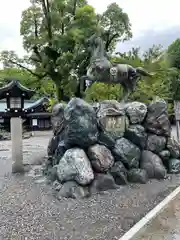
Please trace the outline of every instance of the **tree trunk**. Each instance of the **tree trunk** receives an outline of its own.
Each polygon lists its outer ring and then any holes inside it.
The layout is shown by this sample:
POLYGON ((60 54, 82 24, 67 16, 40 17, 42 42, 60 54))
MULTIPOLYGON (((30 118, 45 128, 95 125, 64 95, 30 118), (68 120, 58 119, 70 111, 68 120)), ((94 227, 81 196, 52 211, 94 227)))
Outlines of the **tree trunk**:
POLYGON ((67 102, 71 99, 69 97, 65 95, 64 91, 63 82, 62 77, 63 79, 62 75, 58 74, 60 73, 52 72, 50 76, 55 85, 56 89, 56 97, 58 102, 64 101, 67 102))
POLYGON ((61 102, 63 100, 64 96, 64 92, 62 88, 63 87, 59 87, 61 86, 56 85, 56 93, 58 102, 61 102))
POLYGON ((57 86, 56 84, 56 94, 58 102, 64 101, 67 102, 71 99, 66 95, 64 93, 64 91, 62 87, 61 86, 57 86))

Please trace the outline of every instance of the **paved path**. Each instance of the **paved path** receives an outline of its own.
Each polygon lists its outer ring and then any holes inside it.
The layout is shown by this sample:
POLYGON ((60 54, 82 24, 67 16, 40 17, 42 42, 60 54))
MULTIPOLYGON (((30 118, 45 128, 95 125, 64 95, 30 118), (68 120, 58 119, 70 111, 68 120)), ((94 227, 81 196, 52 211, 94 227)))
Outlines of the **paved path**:
POLYGON ((134 235, 133 240, 179 240, 180 238, 180 193, 173 201, 169 203, 163 211, 146 226, 135 236, 134 235))
MULTIPOLYGON (((26 164, 38 164, 38 161, 41 161, 45 156, 47 151, 47 147, 51 134, 51 132, 45 136, 41 137, 32 137, 28 139, 24 139, 23 142, 23 162, 26 164)), ((11 141, 1 141, 0 144, 0 177, 2 177, 6 174, 10 173, 11 171, 12 162, 11 159, 11 141)))
MULTIPOLYGON (((39 137, 32 137, 28 139, 24 139, 23 142, 23 160, 24 164, 37 165, 41 164, 47 154, 47 147, 50 137, 52 133, 50 132, 45 135, 47 136, 39 137)), ((0 141, 0 191, 3 186, 5 181, 11 177, 12 168, 11 151, 11 141, 0 141)))

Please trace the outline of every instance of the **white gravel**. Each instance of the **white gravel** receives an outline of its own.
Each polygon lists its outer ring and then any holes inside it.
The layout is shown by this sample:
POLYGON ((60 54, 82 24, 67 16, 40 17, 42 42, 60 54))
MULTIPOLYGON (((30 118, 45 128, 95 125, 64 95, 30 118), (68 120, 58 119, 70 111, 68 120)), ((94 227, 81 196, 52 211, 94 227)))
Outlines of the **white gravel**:
MULTIPOLYGON (((133 185, 121 187, 117 190, 106 192, 102 195, 97 195, 85 200, 60 199, 61 201, 56 200, 52 193, 51 186, 47 185, 39 170, 39 166, 33 165, 32 169, 36 169, 36 175, 33 170, 24 175, 11 175, 11 169, 10 150, 10 142, 1 142, 0 145, 0 233, 0 240, 29 240, 33 239, 48 240, 100 240, 104 239, 113 240, 117 240, 124 233, 169 193, 180 183, 180 175, 173 176, 163 181, 151 180, 147 185, 133 185)), ((47 144, 49 140, 48 136, 36 137, 24 140, 24 162, 33 164, 37 162, 45 156, 47 144)))

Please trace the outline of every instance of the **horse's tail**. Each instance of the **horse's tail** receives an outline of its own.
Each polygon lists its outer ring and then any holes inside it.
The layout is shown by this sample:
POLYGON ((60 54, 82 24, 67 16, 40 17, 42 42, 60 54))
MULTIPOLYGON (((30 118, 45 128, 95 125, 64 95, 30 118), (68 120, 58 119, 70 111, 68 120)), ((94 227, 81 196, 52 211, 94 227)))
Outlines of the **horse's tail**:
POLYGON ((141 67, 137 67, 136 70, 136 72, 142 75, 142 76, 146 76, 151 77, 155 74, 150 73, 141 67))

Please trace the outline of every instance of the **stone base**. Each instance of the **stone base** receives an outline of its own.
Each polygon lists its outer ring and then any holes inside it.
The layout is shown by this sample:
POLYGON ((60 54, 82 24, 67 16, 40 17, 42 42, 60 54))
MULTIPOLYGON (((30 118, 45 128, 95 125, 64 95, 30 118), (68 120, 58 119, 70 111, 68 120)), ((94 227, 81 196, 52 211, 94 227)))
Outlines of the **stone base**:
POLYGON ((104 191, 111 189, 115 189, 120 185, 124 185, 130 183, 138 183, 145 184, 150 178, 162 179, 166 178, 167 172, 172 173, 176 173, 180 172, 180 148, 179 144, 170 138, 171 127, 168 118, 166 101, 159 99, 146 106, 144 103, 134 102, 126 104, 121 104, 114 100, 110 101, 105 101, 91 105, 81 99, 74 98, 66 105, 58 104, 53 111, 52 120, 54 132, 54 137, 49 141, 48 152, 49 157, 48 162, 49 172, 55 173, 52 179, 58 183, 58 196, 78 198, 86 197, 93 193, 104 191))

